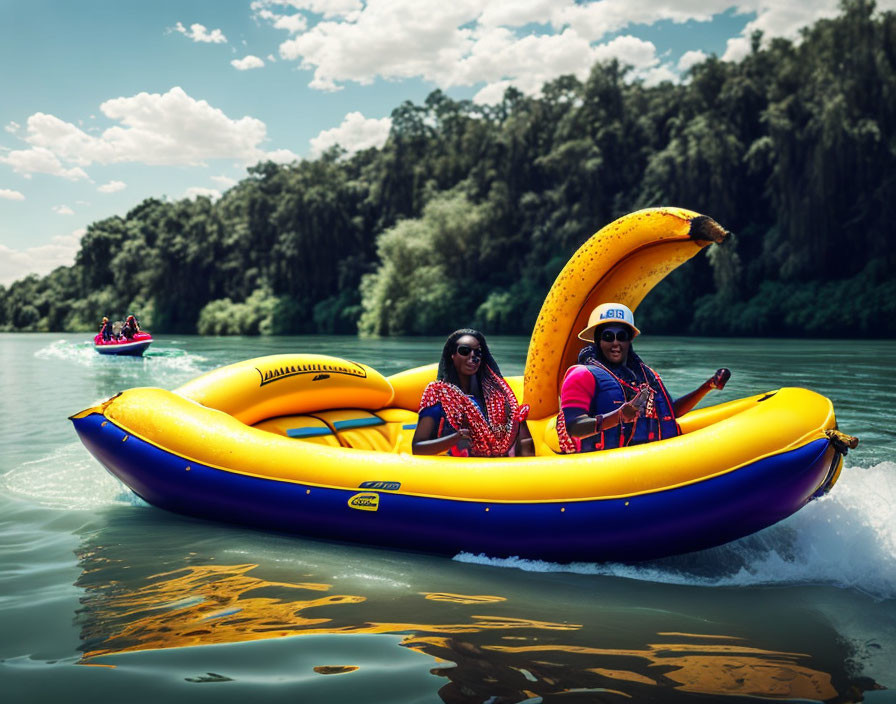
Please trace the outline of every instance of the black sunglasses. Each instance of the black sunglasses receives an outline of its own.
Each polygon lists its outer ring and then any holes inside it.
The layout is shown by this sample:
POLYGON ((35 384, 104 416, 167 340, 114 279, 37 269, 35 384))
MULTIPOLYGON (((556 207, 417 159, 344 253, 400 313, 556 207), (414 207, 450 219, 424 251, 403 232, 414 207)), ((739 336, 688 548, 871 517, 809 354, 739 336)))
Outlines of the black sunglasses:
POLYGON ((631 333, 627 330, 623 329, 616 332, 609 330, 602 331, 600 335, 600 340, 607 342, 619 341, 620 342, 627 342, 631 340, 631 333))
POLYGON ((456 349, 456 353, 464 357, 468 356, 472 353, 474 357, 478 358, 482 358, 483 353, 481 348, 473 348, 467 345, 458 345, 456 349))

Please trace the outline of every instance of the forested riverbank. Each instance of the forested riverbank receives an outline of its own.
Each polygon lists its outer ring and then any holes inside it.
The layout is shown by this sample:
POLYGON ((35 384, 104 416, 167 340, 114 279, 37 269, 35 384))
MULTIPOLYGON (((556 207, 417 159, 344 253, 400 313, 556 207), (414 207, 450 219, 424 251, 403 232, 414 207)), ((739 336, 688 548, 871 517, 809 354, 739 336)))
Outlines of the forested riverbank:
POLYGON ((348 156, 335 148, 320 158, 283 165, 260 163, 217 201, 148 199, 126 214, 89 224, 74 265, 0 287, 0 329, 23 331, 95 330, 99 316, 135 313, 152 331, 212 334, 364 333, 385 335, 439 334, 468 323, 493 333, 529 333, 547 289, 571 253, 596 230, 621 215, 646 206, 677 205, 710 215, 736 235, 673 273, 639 307, 639 327, 660 334, 828 336, 845 332, 877 337, 896 336, 896 248, 891 240, 896 216, 896 13, 878 13, 871 2, 848 0, 838 16, 807 28, 798 42, 754 36, 753 51, 738 64, 710 58, 693 68, 688 82, 648 87, 628 79, 626 68, 615 63, 597 64, 584 82, 565 76, 546 85, 538 98, 509 89, 499 105, 482 106, 452 99, 437 89, 420 105, 405 103, 394 110, 387 144, 348 156))

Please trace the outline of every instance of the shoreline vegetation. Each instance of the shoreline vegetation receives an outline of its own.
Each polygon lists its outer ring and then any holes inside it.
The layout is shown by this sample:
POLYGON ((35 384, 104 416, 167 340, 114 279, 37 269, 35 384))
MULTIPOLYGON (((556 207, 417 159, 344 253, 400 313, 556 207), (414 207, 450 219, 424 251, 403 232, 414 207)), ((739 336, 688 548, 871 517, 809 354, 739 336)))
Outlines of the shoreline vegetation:
POLYGON ((529 334, 548 288, 574 250, 597 230, 625 213, 651 206, 676 205, 707 214, 736 234, 678 269, 652 291, 638 310, 640 327, 658 334, 726 336, 830 336, 836 332, 879 338, 896 337, 896 12, 879 13, 868 0, 843 0, 839 15, 804 30, 799 42, 753 36, 752 52, 737 64, 711 57, 692 68, 687 82, 646 87, 615 62, 596 64, 584 82, 567 75, 546 84, 538 98, 508 88, 501 103, 483 107, 433 91, 420 106, 407 101, 392 112, 392 129, 385 146, 347 155, 336 146, 318 159, 283 165, 260 163, 217 201, 147 199, 125 214, 89 224, 74 264, 0 287, 0 331, 96 331, 100 317, 136 314, 145 328, 157 333, 432 335, 470 325, 494 334, 529 334))

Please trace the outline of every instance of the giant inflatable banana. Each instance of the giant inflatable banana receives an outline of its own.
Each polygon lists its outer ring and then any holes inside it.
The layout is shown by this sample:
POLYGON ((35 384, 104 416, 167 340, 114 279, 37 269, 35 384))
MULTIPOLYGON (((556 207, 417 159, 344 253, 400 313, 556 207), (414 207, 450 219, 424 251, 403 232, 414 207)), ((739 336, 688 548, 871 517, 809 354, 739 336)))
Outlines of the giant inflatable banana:
POLYGON ((558 411, 558 392, 564 373, 574 363, 582 342, 577 339, 577 333, 585 327, 590 311, 602 302, 620 302, 634 310, 652 288, 669 273, 711 243, 720 243, 729 234, 709 217, 680 208, 653 208, 626 215, 603 228, 582 245, 560 273, 544 301, 531 338, 524 374, 524 402, 531 405, 530 417, 537 419, 554 414, 558 411))

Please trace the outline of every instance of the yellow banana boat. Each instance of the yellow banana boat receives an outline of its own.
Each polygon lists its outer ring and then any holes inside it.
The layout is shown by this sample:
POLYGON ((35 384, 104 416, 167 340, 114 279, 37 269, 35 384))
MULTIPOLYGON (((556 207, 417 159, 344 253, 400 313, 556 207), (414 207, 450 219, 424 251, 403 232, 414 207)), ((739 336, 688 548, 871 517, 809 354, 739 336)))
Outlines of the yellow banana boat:
POLYGON ((576 335, 594 304, 613 299, 634 308, 664 275, 726 233, 713 220, 689 211, 668 208, 640 211, 610 224, 585 243, 559 275, 538 317, 523 378, 507 378, 515 394, 533 407, 528 422, 537 449, 534 457, 464 458, 413 456, 410 451, 421 393, 436 376, 435 364, 386 377, 368 366, 335 357, 297 354, 263 357, 216 369, 173 391, 154 388, 131 389, 71 417, 82 441, 102 464, 148 502, 168 510, 328 538, 447 553, 467 552, 555 560, 639 560, 700 549, 741 537, 779 521, 831 487, 839 475, 845 450, 830 400, 806 389, 786 388, 691 412, 679 419, 683 435, 660 442, 581 455, 560 455, 555 426, 559 382, 577 352, 576 335))

